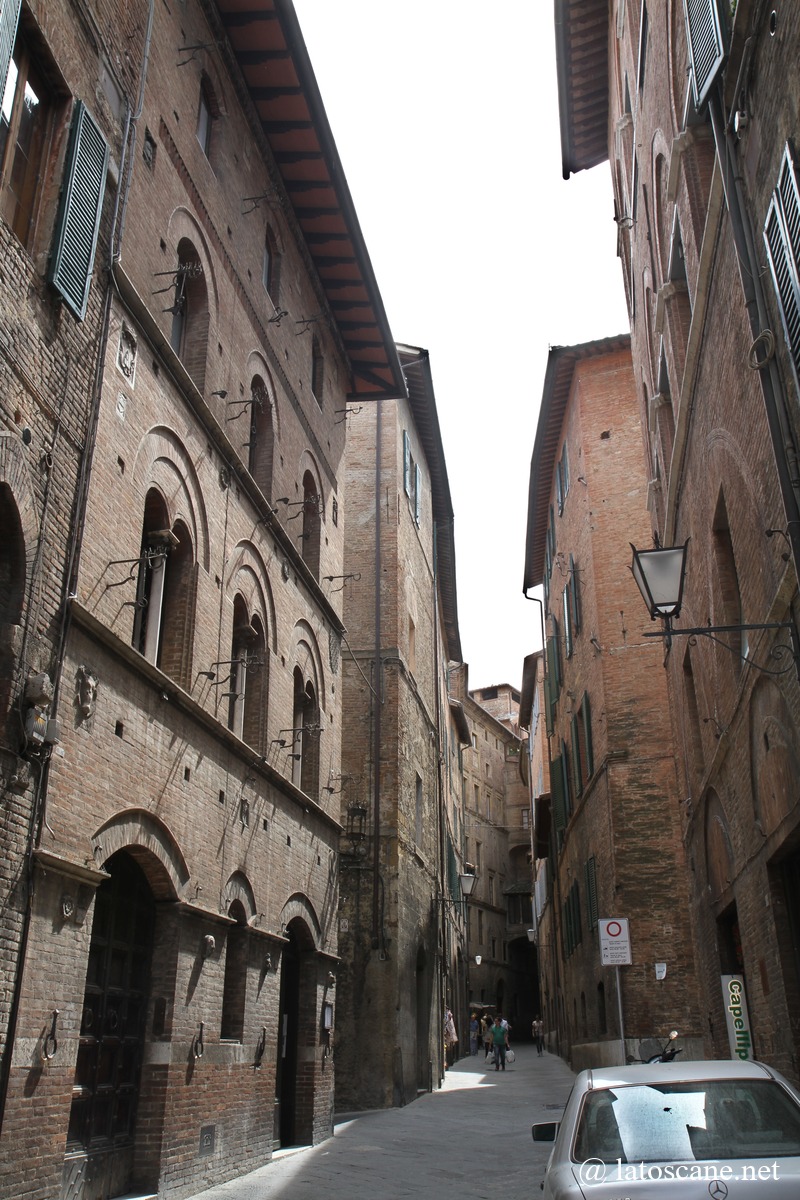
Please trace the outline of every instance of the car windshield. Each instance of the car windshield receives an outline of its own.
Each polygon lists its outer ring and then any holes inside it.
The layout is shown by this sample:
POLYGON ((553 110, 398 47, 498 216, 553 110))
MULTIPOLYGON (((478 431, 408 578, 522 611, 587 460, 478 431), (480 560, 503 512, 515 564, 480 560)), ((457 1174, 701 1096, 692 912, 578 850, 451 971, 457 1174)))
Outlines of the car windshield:
POLYGON ((731 1080, 684 1082, 647 1086, 635 1085, 590 1091, 585 1097, 573 1147, 574 1162, 597 1159, 606 1163, 627 1162, 701 1161, 715 1159, 773 1158, 800 1155, 800 1108, 782 1086, 773 1080, 731 1080))

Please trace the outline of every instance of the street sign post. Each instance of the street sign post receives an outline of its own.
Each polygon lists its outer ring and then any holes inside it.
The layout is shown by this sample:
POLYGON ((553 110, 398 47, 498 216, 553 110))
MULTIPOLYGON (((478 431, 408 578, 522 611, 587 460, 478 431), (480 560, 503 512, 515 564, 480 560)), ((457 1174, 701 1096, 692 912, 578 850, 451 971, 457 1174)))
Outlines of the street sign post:
POLYGON ((617 993, 621 1052, 621 1065, 626 1065, 626 1048, 620 974, 619 967, 625 965, 631 965, 632 961, 628 918, 607 918, 598 921, 602 965, 614 966, 617 993))
POLYGON ((632 961, 628 919, 623 918, 600 919, 599 928, 601 959, 602 965, 618 966, 631 965, 632 961))

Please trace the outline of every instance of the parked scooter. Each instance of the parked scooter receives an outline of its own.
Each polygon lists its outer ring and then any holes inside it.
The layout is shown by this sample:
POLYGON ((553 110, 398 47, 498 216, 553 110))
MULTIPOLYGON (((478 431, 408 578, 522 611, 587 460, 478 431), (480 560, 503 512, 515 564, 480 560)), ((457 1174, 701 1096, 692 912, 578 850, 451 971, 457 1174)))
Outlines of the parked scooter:
POLYGON ((648 1039, 640 1043, 640 1059, 629 1057, 627 1062, 632 1063, 640 1062, 648 1064, 665 1063, 673 1061, 677 1055, 682 1052, 682 1048, 674 1044, 679 1037, 678 1030, 672 1030, 669 1035, 667 1041, 654 1052, 650 1053, 653 1046, 659 1047, 657 1039, 648 1039))

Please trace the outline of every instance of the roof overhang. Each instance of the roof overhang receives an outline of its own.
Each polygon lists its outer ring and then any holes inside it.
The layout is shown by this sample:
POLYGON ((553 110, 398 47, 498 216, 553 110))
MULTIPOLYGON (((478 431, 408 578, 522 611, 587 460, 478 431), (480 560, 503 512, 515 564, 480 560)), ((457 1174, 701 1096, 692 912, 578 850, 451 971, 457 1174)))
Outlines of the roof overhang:
POLYGON ((538 675, 539 663, 543 656, 543 652, 539 650, 528 655, 524 658, 519 716, 520 727, 526 730, 530 729, 532 718, 534 701, 538 675))
POLYGON ((544 582, 545 550, 553 474, 566 410, 576 369, 581 362, 602 357, 630 348, 630 335, 626 334, 569 347, 553 347, 549 353, 541 405, 530 470, 526 546, 523 593, 544 582))
POLYGON ((597 165, 608 159, 610 0, 554 0, 555 33, 563 176, 567 180, 571 174, 597 165))
POLYGON ((461 745, 469 745, 471 742, 471 733, 463 704, 450 696, 449 701, 449 706, 459 737, 461 745))
POLYGON ((250 102, 265 137, 352 368, 352 399, 377 400, 405 395, 403 379, 387 319, 352 200, 294 8, 290 0, 206 0, 210 10, 216 13, 230 45, 250 102))
POLYGON ((442 609, 442 616, 449 661, 462 662, 462 655, 458 623, 454 533, 454 517, 436 404, 428 350, 398 344, 397 351, 404 374, 409 402, 418 436, 424 451, 431 482, 433 516, 436 534, 435 550, 438 592, 442 609))

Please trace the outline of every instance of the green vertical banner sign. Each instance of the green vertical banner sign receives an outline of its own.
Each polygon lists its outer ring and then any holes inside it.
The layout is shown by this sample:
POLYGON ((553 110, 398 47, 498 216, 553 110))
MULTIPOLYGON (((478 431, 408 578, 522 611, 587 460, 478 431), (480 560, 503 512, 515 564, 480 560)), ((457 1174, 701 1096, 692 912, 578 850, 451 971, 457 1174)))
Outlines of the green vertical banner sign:
POLYGON ((727 1028, 732 1058, 737 1058, 743 1061, 750 1061, 755 1058, 743 975, 722 975, 721 979, 727 1028))

